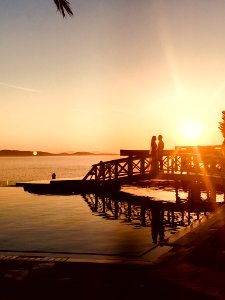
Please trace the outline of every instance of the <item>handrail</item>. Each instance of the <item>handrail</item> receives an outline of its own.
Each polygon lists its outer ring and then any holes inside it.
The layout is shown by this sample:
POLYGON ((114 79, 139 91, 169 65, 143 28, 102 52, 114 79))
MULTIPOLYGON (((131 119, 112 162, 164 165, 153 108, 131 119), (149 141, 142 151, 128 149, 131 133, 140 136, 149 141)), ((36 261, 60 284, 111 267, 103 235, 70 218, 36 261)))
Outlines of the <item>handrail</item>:
MULTIPOLYGON (((192 173, 202 175, 202 176, 209 175, 216 175, 225 176, 224 172, 225 160, 222 155, 215 155, 211 154, 203 155, 196 153, 178 153, 174 150, 172 153, 165 150, 163 157, 163 169, 164 173, 173 174, 188 174, 192 173)), ((96 164, 93 164, 91 170, 84 176, 83 180, 95 180, 99 182, 102 182, 110 180, 117 180, 125 178, 131 179, 137 176, 145 177, 150 175, 153 171, 151 165, 151 157, 148 153, 148 155, 134 156, 129 156, 125 158, 116 159, 104 162, 102 161, 96 164)))

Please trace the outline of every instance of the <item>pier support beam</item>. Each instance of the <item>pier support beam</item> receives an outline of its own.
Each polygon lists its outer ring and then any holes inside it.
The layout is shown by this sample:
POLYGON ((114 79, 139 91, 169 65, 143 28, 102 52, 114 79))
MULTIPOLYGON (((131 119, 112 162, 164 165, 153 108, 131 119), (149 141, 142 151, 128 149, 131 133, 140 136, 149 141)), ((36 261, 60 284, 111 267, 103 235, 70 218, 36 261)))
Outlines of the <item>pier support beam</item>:
POLYGON ((194 181, 190 183, 189 192, 188 198, 190 203, 200 203, 202 201, 201 196, 201 190, 200 183, 198 181, 194 181))

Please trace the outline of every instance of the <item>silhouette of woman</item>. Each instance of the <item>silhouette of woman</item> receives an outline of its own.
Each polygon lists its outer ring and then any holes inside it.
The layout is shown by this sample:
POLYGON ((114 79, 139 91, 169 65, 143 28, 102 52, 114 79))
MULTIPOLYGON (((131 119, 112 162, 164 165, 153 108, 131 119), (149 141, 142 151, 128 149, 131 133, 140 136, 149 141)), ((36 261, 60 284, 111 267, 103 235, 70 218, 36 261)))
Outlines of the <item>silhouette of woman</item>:
POLYGON ((154 174, 155 173, 157 172, 158 168, 157 150, 156 137, 156 136, 152 136, 151 141, 150 148, 151 164, 151 168, 150 172, 154 174))

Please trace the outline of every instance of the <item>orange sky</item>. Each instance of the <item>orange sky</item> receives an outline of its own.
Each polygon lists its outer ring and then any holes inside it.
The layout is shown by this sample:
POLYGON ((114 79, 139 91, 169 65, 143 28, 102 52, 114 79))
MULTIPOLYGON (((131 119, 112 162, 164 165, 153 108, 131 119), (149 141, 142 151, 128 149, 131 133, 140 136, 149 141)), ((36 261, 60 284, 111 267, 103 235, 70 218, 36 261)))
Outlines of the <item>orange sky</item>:
POLYGON ((163 134, 166 148, 172 148, 176 145, 189 145, 194 144, 205 145, 222 143, 222 136, 218 129, 218 123, 221 119, 221 111, 225 109, 224 101, 225 97, 225 40, 224 36, 225 20, 225 2, 218 0, 154 0, 130 1, 92 0, 70 0, 74 13, 74 18, 63 19, 56 11, 53 1, 19 0, 21 1, 7 0, 0 4, 1 69, 0 76, 0 118, 1 136, 0 149, 38 150, 55 152, 68 151, 98 151, 117 152, 121 149, 148 149, 152 135, 163 134), (191 121, 200 123, 199 127, 188 126, 192 132, 202 129, 198 136, 193 137, 182 124, 191 121))

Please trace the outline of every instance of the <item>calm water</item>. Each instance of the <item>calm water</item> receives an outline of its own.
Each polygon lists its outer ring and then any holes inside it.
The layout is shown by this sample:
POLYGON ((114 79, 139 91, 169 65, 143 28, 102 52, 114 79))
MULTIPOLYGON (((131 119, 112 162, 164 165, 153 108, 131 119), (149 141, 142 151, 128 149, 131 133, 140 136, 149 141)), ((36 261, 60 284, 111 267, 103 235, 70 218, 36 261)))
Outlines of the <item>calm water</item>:
POLYGON ((119 158, 119 156, 110 156, 112 155, 100 156, 94 155, 92 156, 66 156, 58 157, 54 156, 46 157, 40 157, 36 156, 28 157, 0 157, 0 186, 12 185, 18 182, 41 180, 47 180, 51 179, 51 175, 53 172, 57 174, 57 178, 68 178, 83 177, 90 169, 92 164, 98 163, 101 160, 105 161, 119 158))
POLYGON ((91 211, 88 205, 81 196, 77 195, 66 196, 42 195, 37 195, 24 192, 22 188, 18 187, 2 187, 0 197, 0 250, 37 251, 69 252, 78 253, 115 254, 125 254, 127 250, 133 249, 134 253, 137 254, 148 249, 151 244, 151 237, 149 228, 140 227, 136 229, 128 224, 124 224, 117 220, 112 220, 100 217, 91 211))
POLYGON ((80 156, 66 157, 28 157, 0 158, 0 180, 1 184, 0 191, 0 250, 37 251, 70 252, 81 253, 112 254, 122 254, 127 253, 126 249, 133 250, 136 254, 146 250, 152 244, 151 236, 149 228, 140 227, 135 230, 135 227, 124 224, 119 221, 111 219, 99 217, 92 211, 81 195, 61 196, 31 194, 23 191, 23 188, 6 186, 17 182, 39 180, 49 180, 53 172, 57 173, 57 178, 68 178, 83 177, 89 170, 92 164, 97 163, 101 160, 109 160, 118 158, 118 156, 80 156))
MULTIPOLYGON (((26 192, 20 187, 10 187, 9 185, 24 181, 43 180, 49 180, 53 172, 57 173, 57 178, 68 178, 83 177, 89 170, 92 164, 97 163, 101 160, 105 161, 118 158, 118 156, 82 156, 66 157, 32 157, 0 158, 0 180, 1 184, 0 191, 0 250, 25 251, 40 251, 86 253, 119 255, 128 254, 139 255, 149 249, 153 244, 153 231, 152 222, 155 213, 150 209, 144 210, 138 205, 129 206, 127 202, 119 202, 106 198, 98 199, 93 195, 88 195, 84 198, 80 195, 63 196, 55 195, 37 195, 26 192)), ((175 190, 170 187, 140 188, 127 186, 122 189, 136 195, 147 195, 157 200, 163 200, 175 202, 175 190)), ((190 217, 187 222, 186 215, 182 221, 180 215, 175 213, 174 218, 176 225, 164 222, 165 233, 156 228, 156 235, 160 238, 169 236, 190 222, 190 217)), ((179 194, 182 199, 187 198, 187 192, 180 190, 179 194)), ((191 218, 193 221, 197 216, 193 214, 191 218)))

